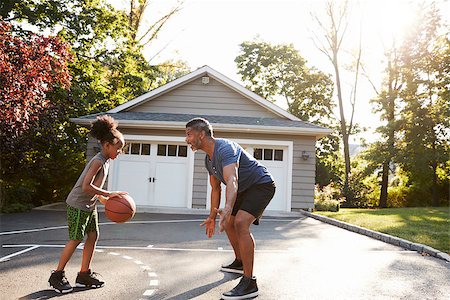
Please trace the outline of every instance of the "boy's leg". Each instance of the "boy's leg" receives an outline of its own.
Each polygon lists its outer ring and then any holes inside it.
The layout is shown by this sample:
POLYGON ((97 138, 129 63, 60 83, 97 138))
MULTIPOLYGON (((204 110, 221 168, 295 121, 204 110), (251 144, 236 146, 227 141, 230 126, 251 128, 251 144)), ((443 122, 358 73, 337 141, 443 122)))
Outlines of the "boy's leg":
POLYGON ((82 262, 80 272, 88 272, 90 268, 99 234, 98 219, 98 214, 96 209, 90 213, 88 222, 86 227, 87 237, 84 247, 83 251, 82 262))
POLYGON ((86 241, 85 241, 82 258, 82 262, 80 272, 88 272, 89 269, 93 258, 94 252, 98 238, 98 236, 97 232, 93 231, 89 232, 88 232, 86 241))
POLYGON ((61 253, 59 262, 56 271, 59 271, 64 270, 66 265, 70 259, 78 245, 80 244, 81 240, 69 240, 66 244, 62 252, 61 253))

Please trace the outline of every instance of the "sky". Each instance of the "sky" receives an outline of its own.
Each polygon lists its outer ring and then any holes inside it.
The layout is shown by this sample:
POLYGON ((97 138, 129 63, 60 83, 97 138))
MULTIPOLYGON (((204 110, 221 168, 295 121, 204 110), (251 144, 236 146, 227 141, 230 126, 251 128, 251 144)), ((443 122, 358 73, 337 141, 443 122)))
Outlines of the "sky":
MULTIPOLYGON (((160 33, 157 40, 145 49, 144 55, 153 65, 169 60, 181 60, 186 62, 192 70, 207 65, 239 83, 243 84, 238 74, 234 60, 239 54, 239 44, 245 41, 257 40, 277 44, 292 44, 307 61, 308 67, 314 67, 326 73, 334 74, 331 63, 325 55, 319 51, 314 42, 314 35, 322 34, 312 16, 316 15, 320 20, 325 20, 325 0, 184 0, 183 9, 171 18, 160 33)), ((351 14, 347 31, 343 43, 342 62, 350 67, 352 54, 356 51, 359 39, 359 28, 362 28, 363 61, 370 79, 379 86, 382 80, 384 48, 391 44, 393 38, 400 40, 415 14, 413 7, 419 1, 401 0, 350 0, 351 14)), ((379 116, 372 112, 372 105, 368 102, 377 95, 366 78, 361 76, 357 97, 354 120, 368 130, 352 138, 352 143, 358 143, 361 137, 372 143, 377 137, 373 130, 380 125, 379 116)), ((177 4, 177 0, 151 0, 146 12, 145 21, 149 25, 177 4)), ((350 117, 349 99, 354 78, 351 72, 343 73, 343 83, 346 118, 350 117)), ((438 3, 442 9, 450 11, 450 4, 448 0, 439 0, 438 3)), ((284 109, 285 103, 276 103, 284 109)), ((343 1, 334 1, 338 5, 343 1)), ((126 4, 126 0, 118 0, 126 4)))

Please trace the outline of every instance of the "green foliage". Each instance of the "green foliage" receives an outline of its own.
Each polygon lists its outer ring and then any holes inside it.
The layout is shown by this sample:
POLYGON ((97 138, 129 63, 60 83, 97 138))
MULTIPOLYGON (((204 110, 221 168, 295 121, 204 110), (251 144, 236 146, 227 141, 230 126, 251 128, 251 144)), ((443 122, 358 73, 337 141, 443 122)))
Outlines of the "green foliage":
POLYGON ((333 84, 329 75, 323 73, 312 67, 308 67, 306 61, 292 45, 274 45, 264 42, 253 41, 255 42, 243 42, 240 46, 241 52, 235 59, 239 73, 249 89, 269 100, 274 101, 278 98, 286 101, 288 107, 288 111, 303 120, 313 122, 320 124, 325 124, 324 120, 330 119, 334 105, 332 100, 333 90, 333 84))
POLYGON ((315 183, 322 187, 323 187, 333 182, 336 186, 342 186, 341 178, 343 178, 344 163, 340 151, 339 137, 335 133, 327 136, 323 138, 316 143, 316 176, 315 183))
MULTIPOLYGON (((86 129, 76 127, 69 118, 107 110, 134 98, 187 72, 189 68, 183 62, 169 62, 161 66, 151 66, 142 55, 142 47, 138 46, 133 38, 135 31, 129 27, 127 12, 115 9, 103 0, 26 0, 24 1, 3 1, 0 5, 0 17, 14 22, 15 34, 25 38, 30 35, 25 28, 35 28, 27 25, 34 25, 38 31, 55 32, 59 38, 70 44, 74 59, 69 65, 69 71, 72 78, 70 91, 56 89, 47 95, 49 106, 30 124, 30 128, 15 139, 10 139, 8 143, 2 143, 0 156, 1 168, 2 200, 6 200, 4 210, 12 209, 16 210, 58 201, 63 201, 77 179, 85 163, 86 129)), ((167 16, 157 29, 159 32, 167 16)))
POLYGON ((409 178, 410 191, 408 195, 408 205, 430 205, 429 198, 436 207, 449 196, 448 192, 439 193, 444 183, 443 178, 438 176, 439 169, 445 169, 445 165, 450 156, 450 101, 448 91, 450 83, 449 67, 450 63, 450 46, 448 32, 440 36, 438 32, 441 26, 438 12, 433 5, 423 8, 419 16, 417 26, 412 28, 410 35, 402 46, 402 72, 405 84, 400 94, 405 106, 401 112, 399 152, 397 154, 397 160, 409 178))
POLYGON ((330 211, 335 212, 339 211, 340 204, 346 200, 342 197, 340 189, 331 184, 323 187, 315 186, 314 201, 315 211, 330 211))
POLYGON ((21 180, 17 182, 10 184, 4 184, 2 181, 3 189, 3 193, 4 201, 10 205, 3 205, 0 211, 3 213, 11 213, 22 212, 27 211, 33 208, 33 197, 37 189, 37 182, 33 180, 27 179, 29 180, 21 180))
MULTIPOLYGON (((249 89, 271 101, 286 101, 288 111, 302 120, 330 127, 337 128, 333 121, 332 113, 334 106, 332 99, 333 91, 333 84, 329 75, 319 71, 313 67, 308 67, 306 61, 292 45, 274 45, 260 41, 247 41, 240 45, 241 51, 235 60, 239 73, 249 89)), ((319 141, 316 156, 316 183, 323 186, 332 182, 339 183, 341 174, 341 164, 339 152, 339 139, 337 135, 331 135, 319 141)))

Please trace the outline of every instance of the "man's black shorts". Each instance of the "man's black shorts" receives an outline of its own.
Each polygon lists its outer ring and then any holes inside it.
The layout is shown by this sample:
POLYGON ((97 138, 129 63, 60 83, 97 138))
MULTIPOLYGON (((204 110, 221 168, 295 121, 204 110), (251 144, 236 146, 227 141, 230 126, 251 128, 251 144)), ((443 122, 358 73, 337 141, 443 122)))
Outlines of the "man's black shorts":
POLYGON ((254 222, 255 226, 259 224, 259 219, 262 215, 265 209, 273 197, 275 193, 275 182, 270 182, 272 183, 267 183, 255 185, 252 186, 246 190, 237 194, 237 198, 234 205, 232 213, 233 217, 237 214, 238 210, 243 210, 253 215, 256 219, 254 222))

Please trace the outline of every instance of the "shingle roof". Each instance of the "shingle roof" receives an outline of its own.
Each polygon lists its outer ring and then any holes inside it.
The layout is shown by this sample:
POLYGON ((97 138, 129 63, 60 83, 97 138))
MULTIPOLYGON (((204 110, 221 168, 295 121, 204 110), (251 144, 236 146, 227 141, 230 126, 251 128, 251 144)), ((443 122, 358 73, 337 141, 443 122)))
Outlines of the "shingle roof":
MULTIPOLYGON (((186 122, 196 117, 203 117, 210 121, 215 131, 238 132, 245 132, 286 135, 299 135, 314 136, 317 138, 330 134, 332 130, 306 122, 293 120, 270 118, 241 117, 235 116, 202 115, 186 114, 162 113, 136 112, 125 112, 113 113, 109 112, 107 114, 115 118, 119 124, 119 128, 135 128, 171 130, 184 130, 186 122)), ((71 121, 81 125, 89 125, 97 116, 105 113, 100 113, 70 119, 71 121)))
MULTIPOLYGON (((165 113, 134 112, 121 112, 117 113, 107 113, 118 121, 120 127, 120 123, 124 123, 124 125, 129 121, 156 122, 165 122, 170 123, 174 122, 179 123, 186 123, 190 120, 196 117, 202 117, 208 120, 212 125, 217 124, 223 124, 253 126, 287 127, 295 128, 324 129, 326 128, 302 121, 296 121, 284 119, 266 118, 245 117, 235 116, 202 115, 185 114, 165 113)), ((105 113, 100 114, 86 115, 73 120, 82 121, 76 123, 88 123, 83 121, 93 121, 97 116, 105 113)))

